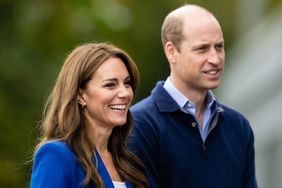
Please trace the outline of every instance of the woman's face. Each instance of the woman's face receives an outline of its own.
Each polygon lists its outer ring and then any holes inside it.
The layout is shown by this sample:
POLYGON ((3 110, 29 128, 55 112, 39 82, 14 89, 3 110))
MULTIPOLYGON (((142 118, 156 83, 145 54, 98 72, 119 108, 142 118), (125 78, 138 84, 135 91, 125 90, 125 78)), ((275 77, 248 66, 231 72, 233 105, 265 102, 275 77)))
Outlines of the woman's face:
POLYGON ((92 78, 87 84, 85 89, 81 91, 79 98, 84 101, 85 106, 84 110, 86 117, 90 123, 94 126, 100 126, 111 129, 116 126, 120 126, 126 124, 128 110, 132 101, 133 97, 133 91, 131 85, 131 79, 128 71, 125 65, 121 59, 112 57, 104 62, 97 70, 94 74, 92 78))

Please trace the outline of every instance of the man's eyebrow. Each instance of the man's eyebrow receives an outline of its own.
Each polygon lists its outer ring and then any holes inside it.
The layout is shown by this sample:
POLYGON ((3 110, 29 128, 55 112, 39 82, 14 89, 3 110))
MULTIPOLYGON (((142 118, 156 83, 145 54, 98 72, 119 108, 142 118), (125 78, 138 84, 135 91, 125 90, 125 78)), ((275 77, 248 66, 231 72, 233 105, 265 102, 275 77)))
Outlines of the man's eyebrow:
POLYGON ((195 50, 199 48, 205 47, 209 47, 211 45, 207 43, 199 43, 201 44, 197 44, 193 46, 192 45, 192 50, 195 50))

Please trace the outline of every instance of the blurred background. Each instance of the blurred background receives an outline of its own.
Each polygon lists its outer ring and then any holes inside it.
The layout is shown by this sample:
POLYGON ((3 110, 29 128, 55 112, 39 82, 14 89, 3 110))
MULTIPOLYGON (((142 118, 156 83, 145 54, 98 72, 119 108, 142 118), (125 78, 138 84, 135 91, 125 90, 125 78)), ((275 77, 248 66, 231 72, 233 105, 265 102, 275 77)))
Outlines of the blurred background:
MULTIPOLYGON (((160 31, 162 21, 168 12, 186 2, 182 0, 144 0, 140 1, 128 0, 6 0, 0 0, 0 122, 0 187, 7 188, 29 187, 29 181, 31 170, 31 165, 27 163, 33 151, 38 133, 36 127, 41 115, 44 103, 54 83, 60 68, 67 54, 77 45, 82 43, 100 41, 109 41, 126 50, 136 62, 140 70, 141 80, 134 103, 149 95, 157 80, 166 79, 169 69, 161 46, 160 31)), ((226 54, 226 66, 222 84, 215 92, 219 100, 242 112, 251 122, 255 135, 257 177, 260 188, 280 188, 282 183, 281 177, 282 171, 282 83, 282 0, 212 0, 192 0, 187 2, 201 5, 213 12, 221 23, 225 38, 226 54)))

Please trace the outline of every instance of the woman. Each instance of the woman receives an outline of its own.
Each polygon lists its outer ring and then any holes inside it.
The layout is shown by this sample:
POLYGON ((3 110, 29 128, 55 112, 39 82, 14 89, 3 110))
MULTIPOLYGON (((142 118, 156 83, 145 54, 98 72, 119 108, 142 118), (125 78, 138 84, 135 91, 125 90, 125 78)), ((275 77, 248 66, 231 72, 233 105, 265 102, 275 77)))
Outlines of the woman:
POLYGON ((98 188, 129 187, 143 188, 148 186, 143 166, 139 160, 127 149, 126 142, 127 137, 132 126, 132 121, 129 109, 139 78, 139 74, 136 65, 126 52, 110 44, 102 43, 83 44, 72 51, 65 61, 57 79, 55 86, 46 104, 42 122, 42 136, 40 141, 35 150, 33 167, 31 179, 31 187, 50 187, 54 188, 59 187, 96 187, 98 188))

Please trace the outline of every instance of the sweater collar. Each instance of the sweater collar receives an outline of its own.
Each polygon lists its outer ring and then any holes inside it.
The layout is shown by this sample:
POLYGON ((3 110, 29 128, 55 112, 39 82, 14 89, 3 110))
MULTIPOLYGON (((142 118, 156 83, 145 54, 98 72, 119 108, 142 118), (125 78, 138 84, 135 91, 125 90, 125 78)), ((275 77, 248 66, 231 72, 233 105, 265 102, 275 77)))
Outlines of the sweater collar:
POLYGON ((181 108, 178 105, 169 94, 163 87, 164 83, 164 81, 158 81, 155 87, 152 91, 152 96, 155 101, 158 108, 160 112, 172 112, 176 111, 181 108))
MULTIPOLYGON (((152 91, 152 93, 151 93, 154 100, 155 101, 159 111, 162 112, 168 112, 166 113, 174 112, 181 109, 177 103, 176 102, 164 88, 163 86, 165 82, 163 81, 158 81, 155 87, 152 91)), ((222 112, 224 111, 220 104, 215 99, 215 107, 217 112, 222 112)))

